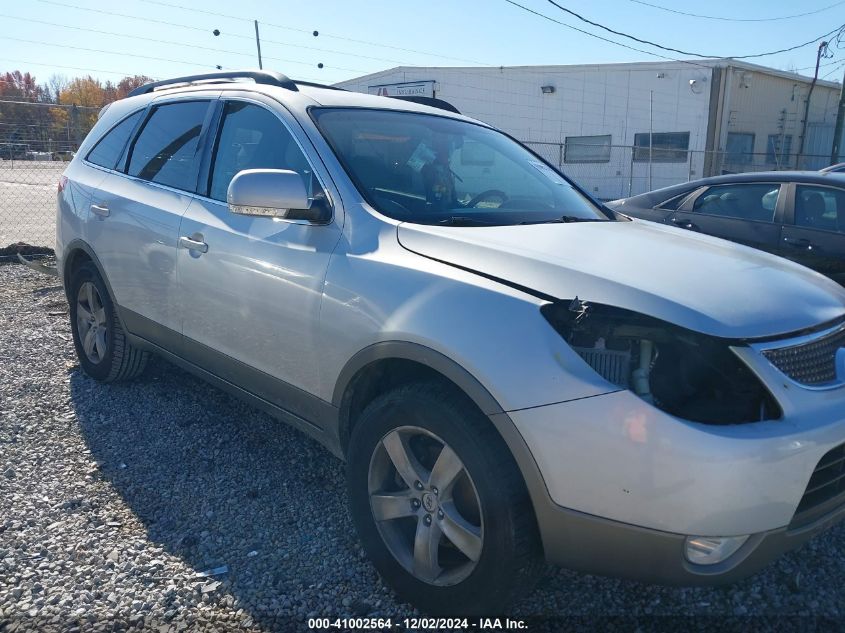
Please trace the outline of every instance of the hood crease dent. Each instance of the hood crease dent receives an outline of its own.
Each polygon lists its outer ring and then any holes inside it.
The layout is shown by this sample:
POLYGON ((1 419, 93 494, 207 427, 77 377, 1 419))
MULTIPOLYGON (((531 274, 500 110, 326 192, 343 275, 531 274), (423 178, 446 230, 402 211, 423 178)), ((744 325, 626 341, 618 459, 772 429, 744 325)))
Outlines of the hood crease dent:
POLYGON ((605 304, 638 312, 703 334, 732 339, 752 339, 784 336, 845 317, 845 289, 823 276, 785 259, 717 238, 645 222, 635 221, 481 227, 447 227, 401 223, 397 230, 399 243, 411 252, 528 290, 543 298, 571 299, 577 296, 583 301, 605 304))

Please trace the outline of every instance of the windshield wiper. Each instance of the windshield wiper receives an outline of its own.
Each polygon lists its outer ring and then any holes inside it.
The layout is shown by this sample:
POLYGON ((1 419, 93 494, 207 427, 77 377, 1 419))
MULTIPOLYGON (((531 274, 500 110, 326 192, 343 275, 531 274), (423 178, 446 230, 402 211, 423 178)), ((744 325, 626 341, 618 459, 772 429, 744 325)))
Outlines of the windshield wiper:
POLYGON ((566 223, 589 222, 598 222, 605 221, 598 218, 586 218, 568 215, 564 215, 556 218, 534 221, 525 221, 518 223, 521 225, 542 224, 547 223, 566 223))
POLYGON ((471 217, 463 216, 450 216, 450 217, 439 221, 438 224, 452 226, 488 226, 493 225, 493 223, 471 217))

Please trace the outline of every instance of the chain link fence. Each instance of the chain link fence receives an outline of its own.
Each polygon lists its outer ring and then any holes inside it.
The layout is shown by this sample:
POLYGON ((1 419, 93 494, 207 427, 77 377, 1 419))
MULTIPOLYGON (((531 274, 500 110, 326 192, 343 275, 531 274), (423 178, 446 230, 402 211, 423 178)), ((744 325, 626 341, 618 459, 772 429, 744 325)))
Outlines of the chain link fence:
POLYGON ((53 248, 55 241, 56 197, 58 180, 66 165, 65 160, 19 160, 0 159, 0 247, 22 243, 33 246, 53 248))
MULTIPOLYGON (((43 120, 13 128, 2 125, 5 103, 0 102, 0 257, 21 249, 20 244, 50 248, 55 247, 56 189, 61 174, 95 120, 97 108, 83 108, 38 104, 38 113, 43 120), (51 108, 58 111, 43 119, 51 108)), ((604 200, 627 197, 655 189, 708 176, 730 173, 794 169, 818 169, 830 163, 828 156, 766 153, 750 153, 691 151, 677 148, 607 145, 586 145, 568 146, 564 143, 526 142, 525 144, 582 186, 595 197, 604 200)), ((23 104, 34 110, 37 104, 23 104)))
POLYGON ((0 100, 0 258, 6 258, 18 251, 32 252, 33 248, 23 249, 20 244, 52 250, 55 243, 56 196, 59 178, 87 133, 96 121, 99 108, 36 102, 0 100))

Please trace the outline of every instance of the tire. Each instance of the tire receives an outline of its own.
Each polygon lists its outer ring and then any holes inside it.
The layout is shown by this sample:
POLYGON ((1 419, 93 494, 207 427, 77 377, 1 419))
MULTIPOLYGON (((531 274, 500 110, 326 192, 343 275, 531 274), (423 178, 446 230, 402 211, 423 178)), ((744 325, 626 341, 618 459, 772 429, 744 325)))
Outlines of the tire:
POLYGON ((86 262, 75 271, 69 283, 68 294, 72 335, 75 349, 81 365, 86 374, 99 381, 106 382, 128 380, 139 376, 145 368, 150 354, 130 344, 122 327, 105 283, 93 263, 86 262))
POLYGON ((507 605, 534 587, 544 567, 536 521, 524 482, 508 447, 490 422, 463 394, 449 386, 435 383, 418 383, 397 388, 376 398, 364 411, 352 432, 348 453, 347 480, 351 514, 362 544, 382 578, 402 599, 428 614, 450 616, 500 615, 507 605), (455 457, 462 468, 446 489, 435 487, 456 471, 455 457), (400 472, 393 454, 411 455, 400 472))

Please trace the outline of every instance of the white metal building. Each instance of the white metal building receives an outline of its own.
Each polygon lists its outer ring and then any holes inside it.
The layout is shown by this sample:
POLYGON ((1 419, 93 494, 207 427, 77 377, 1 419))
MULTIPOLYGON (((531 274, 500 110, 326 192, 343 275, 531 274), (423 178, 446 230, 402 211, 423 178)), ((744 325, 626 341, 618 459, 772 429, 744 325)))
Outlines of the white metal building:
POLYGON ((599 197, 608 199, 630 195, 690 179, 727 172, 803 167, 815 170, 829 163, 840 91, 839 84, 819 80, 812 93, 802 155, 799 160, 805 105, 812 79, 796 74, 732 60, 696 60, 692 61, 556 66, 500 67, 398 67, 339 83, 339 87, 373 94, 432 96, 448 101, 465 114, 497 126, 535 149, 599 197))

